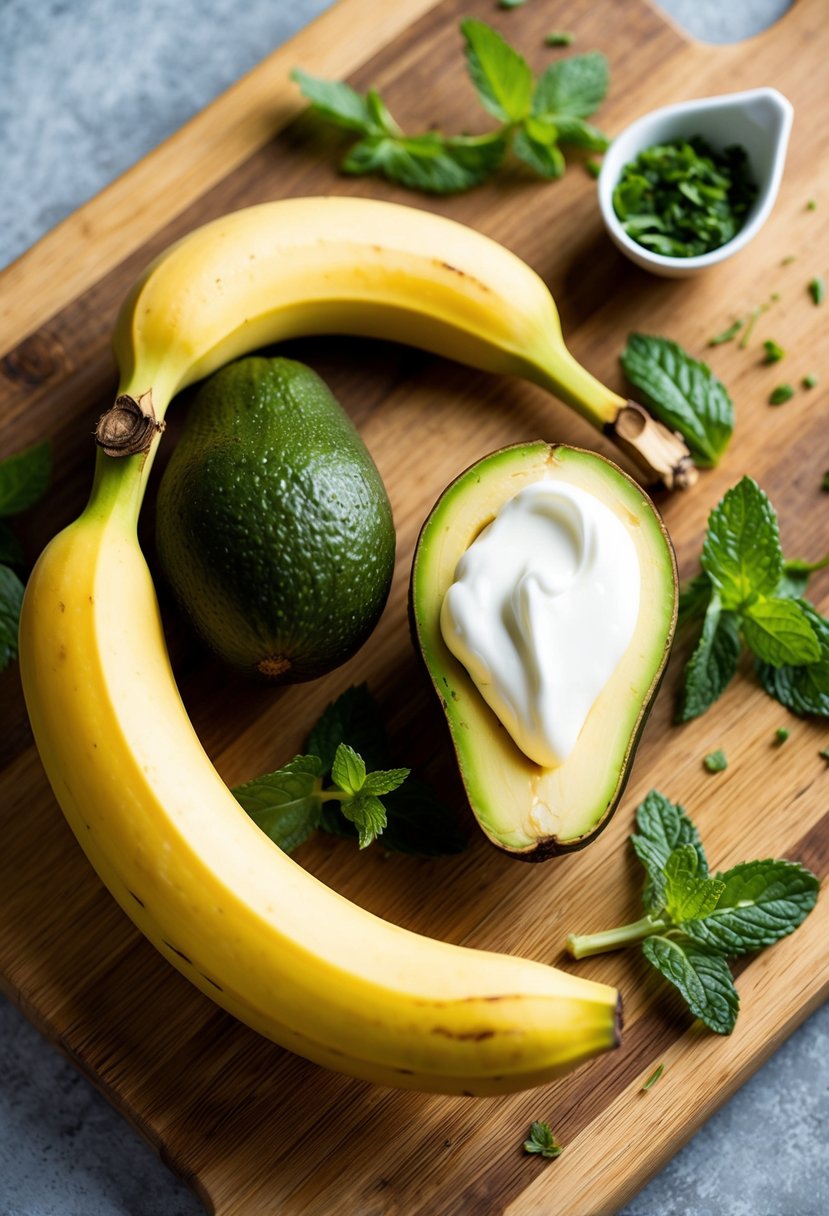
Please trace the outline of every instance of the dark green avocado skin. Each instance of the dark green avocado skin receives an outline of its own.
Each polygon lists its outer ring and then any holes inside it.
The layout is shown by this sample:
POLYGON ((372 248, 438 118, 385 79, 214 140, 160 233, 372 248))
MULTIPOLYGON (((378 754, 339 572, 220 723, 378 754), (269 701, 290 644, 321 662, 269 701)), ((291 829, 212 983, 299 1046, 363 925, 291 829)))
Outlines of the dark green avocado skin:
POLYGON ((253 676, 292 683, 315 678, 346 661, 370 635, 386 602, 394 567, 395 535, 390 503, 378 471, 358 432, 321 379, 307 366, 284 358, 247 357, 225 367, 206 381, 191 404, 185 429, 159 487, 156 536, 159 560, 178 602, 207 646, 224 661, 253 676))

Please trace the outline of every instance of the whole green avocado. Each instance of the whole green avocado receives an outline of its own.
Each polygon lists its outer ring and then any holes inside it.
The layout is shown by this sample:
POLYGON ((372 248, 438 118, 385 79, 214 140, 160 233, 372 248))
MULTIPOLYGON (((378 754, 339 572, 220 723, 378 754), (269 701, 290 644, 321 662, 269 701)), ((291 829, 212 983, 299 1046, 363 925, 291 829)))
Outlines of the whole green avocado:
POLYGON ((191 404, 185 428, 162 479, 158 493, 156 539, 160 562, 177 600, 208 647, 224 661, 254 677, 288 683, 314 679, 344 662, 360 647, 375 626, 387 598, 394 566, 395 536, 391 508, 381 477, 359 434, 321 378, 303 364, 284 358, 248 357, 228 365, 207 380, 191 404))

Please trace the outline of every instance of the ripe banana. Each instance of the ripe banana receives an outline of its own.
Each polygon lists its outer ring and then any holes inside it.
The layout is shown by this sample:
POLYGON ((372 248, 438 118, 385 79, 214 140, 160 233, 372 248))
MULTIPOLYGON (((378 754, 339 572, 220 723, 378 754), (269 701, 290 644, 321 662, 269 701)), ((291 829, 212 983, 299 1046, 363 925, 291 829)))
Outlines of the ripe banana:
POLYGON ((436 942, 380 920, 327 888, 274 846, 243 812, 210 763, 187 717, 169 664, 153 583, 137 542, 136 525, 164 411, 172 393, 251 345, 312 328, 407 334, 437 350, 498 362, 481 334, 497 336, 503 367, 523 365, 513 349, 527 322, 514 311, 530 286, 541 305, 545 293, 517 259, 443 221, 374 203, 321 200, 278 203, 220 220, 181 242, 146 273, 122 311, 116 342, 123 375, 121 397, 101 428, 113 452, 138 452, 116 460, 99 448, 92 494, 83 515, 48 544, 29 580, 20 621, 20 667, 33 733, 57 800, 97 872, 128 915, 169 961, 206 994, 253 1028, 293 1051, 334 1070, 386 1085, 446 1093, 499 1094, 542 1083, 619 1042, 619 997, 615 990, 536 962, 436 942), (490 253, 497 287, 511 308, 494 307, 474 260, 476 247, 490 253))

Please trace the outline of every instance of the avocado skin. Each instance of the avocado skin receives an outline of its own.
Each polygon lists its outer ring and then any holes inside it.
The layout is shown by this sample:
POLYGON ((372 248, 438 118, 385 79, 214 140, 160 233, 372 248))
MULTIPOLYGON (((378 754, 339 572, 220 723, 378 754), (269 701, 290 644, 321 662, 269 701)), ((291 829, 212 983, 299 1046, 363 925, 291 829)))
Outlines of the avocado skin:
POLYGON ((390 504, 378 471, 358 432, 321 379, 305 365, 283 358, 249 357, 230 364, 206 381, 191 404, 185 430, 167 467, 158 492, 156 539, 160 563, 178 602, 207 646, 222 660, 252 676, 287 683, 313 679, 341 664, 361 646, 377 623, 388 595, 394 566, 395 534, 390 504))

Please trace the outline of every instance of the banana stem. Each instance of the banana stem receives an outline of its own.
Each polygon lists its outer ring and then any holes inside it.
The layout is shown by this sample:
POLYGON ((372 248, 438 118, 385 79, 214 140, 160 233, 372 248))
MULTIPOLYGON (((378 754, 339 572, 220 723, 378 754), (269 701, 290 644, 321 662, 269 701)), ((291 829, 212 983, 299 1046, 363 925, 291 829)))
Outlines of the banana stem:
POLYGON ((665 922, 657 921, 646 916, 640 920, 623 926, 589 935, 571 935, 567 937, 566 947, 571 956, 578 959, 621 948, 639 941, 668 927, 665 922))

